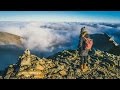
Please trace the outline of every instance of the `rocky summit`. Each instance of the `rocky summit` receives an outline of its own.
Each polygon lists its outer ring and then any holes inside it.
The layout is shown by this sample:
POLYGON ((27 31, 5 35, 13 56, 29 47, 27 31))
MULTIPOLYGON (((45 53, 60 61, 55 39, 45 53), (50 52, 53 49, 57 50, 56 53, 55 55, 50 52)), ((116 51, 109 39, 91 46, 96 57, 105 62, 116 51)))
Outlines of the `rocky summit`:
POLYGON ((80 65, 81 61, 78 52, 78 50, 65 50, 47 58, 40 58, 36 56, 31 54, 29 50, 26 50, 24 54, 23 55, 19 57, 18 63, 11 65, 5 70, 2 76, 0 76, 1 79, 120 79, 120 75, 119 71, 120 67, 119 64, 120 60, 120 56, 118 55, 109 54, 109 53, 98 50, 90 52, 88 59, 89 70, 85 72, 82 72, 80 68, 80 65))

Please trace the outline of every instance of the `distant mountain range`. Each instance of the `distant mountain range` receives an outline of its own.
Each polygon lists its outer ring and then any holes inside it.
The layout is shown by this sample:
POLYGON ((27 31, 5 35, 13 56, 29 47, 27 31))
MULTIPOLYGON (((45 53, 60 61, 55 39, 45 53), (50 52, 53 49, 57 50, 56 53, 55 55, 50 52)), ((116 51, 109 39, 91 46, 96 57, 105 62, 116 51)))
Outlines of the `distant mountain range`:
MULTIPOLYGON (((0 71, 2 68, 2 70, 10 64, 15 63, 18 61, 18 57, 23 53, 25 49, 23 43, 22 45, 22 40, 23 38, 17 35, 12 34, 10 33, 4 32, 0 32, 0 64, 1 62, 0 67, 0 71)), ((115 54, 119 55, 120 54, 119 50, 120 52, 120 47, 117 47, 115 41, 110 38, 111 37, 106 34, 92 34, 89 36, 93 39, 94 43, 93 48, 96 49, 103 51, 106 51, 115 54)), ((45 53, 39 51, 31 50, 31 54, 32 53, 40 57, 49 57, 47 56, 53 55, 58 52, 60 51, 58 51, 54 52, 54 51, 50 53, 50 54, 46 52, 47 53, 43 52, 45 53)), ((56 49, 57 51, 57 46, 56 49)), ((73 44, 74 46, 74 43, 73 44)))
POLYGON ((8 45, 13 46, 11 45, 19 47, 23 47, 21 39, 23 38, 21 37, 10 33, 4 32, 0 32, 0 46, 5 46, 3 45, 10 46, 8 45))
MULTIPOLYGON (((0 32, 0 48, 8 48, 6 49, 11 48, 22 48, 25 46, 22 44, 22 40, 23 38, 17 35, 12 34, 10 33, 4 32, 0 32)), ((113 40, 112 40, 110 36, 106 34, 92 34, 89 36, 93 39, 94 43, 93 47, 96 49, 102 50, 103 51, 107 51, 112 48, 116 45, 118 44, 113 40)))

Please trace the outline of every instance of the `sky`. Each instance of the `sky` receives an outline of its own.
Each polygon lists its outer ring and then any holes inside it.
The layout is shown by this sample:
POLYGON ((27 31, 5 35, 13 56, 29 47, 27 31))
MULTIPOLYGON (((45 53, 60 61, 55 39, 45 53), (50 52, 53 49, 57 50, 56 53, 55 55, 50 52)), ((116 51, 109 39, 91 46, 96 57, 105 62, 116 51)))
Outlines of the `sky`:
POLYGON ((120 11, 0 11, 0 21, 35 21, 50 22, 114 22, 119 23, 120 21, 120 11))

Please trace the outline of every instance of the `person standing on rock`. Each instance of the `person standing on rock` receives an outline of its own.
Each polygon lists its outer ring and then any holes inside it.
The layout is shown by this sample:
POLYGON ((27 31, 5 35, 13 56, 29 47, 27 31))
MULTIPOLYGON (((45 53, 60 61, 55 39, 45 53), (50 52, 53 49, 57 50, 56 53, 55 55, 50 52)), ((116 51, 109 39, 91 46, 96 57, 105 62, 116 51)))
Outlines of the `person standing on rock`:
POLYGON ((88 53, 91 49, 93 44, 93 40, 91 39, 90 38, 88 34, 87 30, 84 26, 82 29, 81 27, 81 31, 79 45, 79 52, 81 63, 80 67, 83 72, 86 72, 88 69, 87 63, 88 57, 88 53))

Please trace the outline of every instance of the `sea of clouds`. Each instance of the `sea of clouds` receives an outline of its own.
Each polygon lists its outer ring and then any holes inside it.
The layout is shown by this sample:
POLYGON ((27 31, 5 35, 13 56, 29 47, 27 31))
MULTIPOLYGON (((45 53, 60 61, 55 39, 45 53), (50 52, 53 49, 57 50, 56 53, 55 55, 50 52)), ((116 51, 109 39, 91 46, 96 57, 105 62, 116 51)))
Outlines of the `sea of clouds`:
POLYGON ((120 24, 116 24, 98 23, 88 23, 70 22, 56 22, 58 23, 52 22, 54 23, 46 22, 33 22, 35 21, 27 22, 5 21, 1 21, 0 24, 0 31, 5 32, 7 32, 18 35, 26 39, 22 39, 22 42, 25 48, 29 48, 27 49, 38 51, 42 53, 46 53, 47 55, 52 54, 65 49, 73 49, 77 48, 79 38, 80 30, 82 27, 86 26, 87 29, 90 34, 101 33, 107 33, 112 36, 113 39, 118 43, 120 43, 120 24))
MULTIPOLYGON (((0 21, 0 31, 2 32, 6 32, 21 36, 22 37, 25 39, 21 39, 24 46, 26 48, 30 49, 35 55, 40 56, 47 57, 65 49, 76 49, 78 45, 80 30, 82 27, 86 26, 87 30, 90 34, 102 33, 106 33, 112 36, 112 37, 116 42, 120 44, 120 24, 108 23, 88 23, 70 22, 52 22, 38 22, 34 21, 28 22, 4 21, 0 21)), ((19 61, 18 57, 23 54, 23 51, 8 49, 9 50, 3 49, 1 49, 0 52, 0 70, 2 70, 9 65, 15 63, 19 61)))

